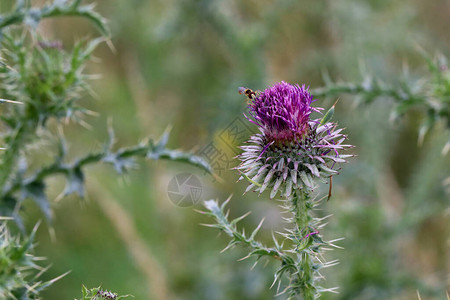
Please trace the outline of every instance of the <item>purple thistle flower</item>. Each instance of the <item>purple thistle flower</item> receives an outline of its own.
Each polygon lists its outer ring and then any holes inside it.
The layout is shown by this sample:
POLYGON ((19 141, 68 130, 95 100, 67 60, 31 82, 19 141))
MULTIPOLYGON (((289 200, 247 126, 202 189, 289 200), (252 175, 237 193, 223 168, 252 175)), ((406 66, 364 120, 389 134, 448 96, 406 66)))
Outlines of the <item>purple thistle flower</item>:
POLYGON ((239 157, 242 163, 236 168, 244 175, 240 179, 247 178, 251 182, 246 191, 254 189, 260 193, 269 188, 273 189, 269 197, 273 199, 279 190, 286 197, 290 197, 292 190, 305 188, 311 190, 315 188, 315 179, 325 179, 338 173, 336 169, 336 164, 346 162, 346 158, 354 155, 342 155, 338 152, 352 146, 343 144, 347 137, 341 133, 342 129, 336 130, 337 124, 328 121, 333 113, 327 113, 323 119, 312 120, 310 116, 313 111, 320 112, 322 108, 312 108, 313 97, 304 86, 294 85, 284 82, 280 82, 253 97, 249 104, 249 121, 259 126, 261 133, 252 136, 248 142, 253 146, 242 146, 243 152, 239 157))
POLYGON ((313 109, 311 105, 313 98, 304 84, 301 88, 298 84, 292 85, 283 81, 265 90, 261 93, 249 104, 250 114, 255 121, 251 120, 250 121, 260 126, 264 134, 268 140, 284 143, 296 140, 299 141, 308 133, 310 116, 313 109))

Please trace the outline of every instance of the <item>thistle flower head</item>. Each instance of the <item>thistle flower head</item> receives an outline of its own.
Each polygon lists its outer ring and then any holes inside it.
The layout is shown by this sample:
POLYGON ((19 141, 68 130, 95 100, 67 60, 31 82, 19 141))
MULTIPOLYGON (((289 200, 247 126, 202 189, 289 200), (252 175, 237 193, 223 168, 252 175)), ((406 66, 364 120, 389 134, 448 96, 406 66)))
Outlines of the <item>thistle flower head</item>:
POLYGON ((249 104, 250 114, 254 120, 251 121, 261 127, 266 138, 271 141, 275 141, 279 143, 289 142, 295 140, 300 141, 308 132, 309 127, 308 123, 312 109, 311 104, 313 98, 304 85, 300 87, 298 84, 292 85, 282 81, 265 90, 261 93, 249 104))
POLYGON ((343 143, 347 137, 341 133, 342 129, 337 129, 337 125, 329 121, 335 106, 321 119, 312 120, 310 116, 313 111, 321 112, 322 108, 312 108, 313 97, 305 86, 291 85, 282 81, 262 92, 249 103, 250 116, 248 119, 260 127, 260 133, 252 136, 248 142, 250 145, 240 147, 245 151, 239 156, 241 163, 237 168, 242 174, 241 179, 247 178, 250 184, 246 191, 255 190, 261 193, 267 189, 272 189, 269 197, 273 198, 279 190, 283 196, 289 197, 293 190, 306 188, 311 190, 315 188, 315 179, 325 179, 337 173, 337 163, 346 162, 345 158, 353 155, 340 155, 339 151, 352 146, 343 143))

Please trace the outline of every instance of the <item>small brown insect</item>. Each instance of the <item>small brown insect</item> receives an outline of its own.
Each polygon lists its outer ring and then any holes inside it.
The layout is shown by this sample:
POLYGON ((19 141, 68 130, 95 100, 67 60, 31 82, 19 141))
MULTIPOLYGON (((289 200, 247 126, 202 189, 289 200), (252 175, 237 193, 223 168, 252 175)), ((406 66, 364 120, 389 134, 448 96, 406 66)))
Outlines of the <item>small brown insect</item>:
POLYGON ((327 201, 329 201, 332 195, 332 180, 333 176, 331 174, 329 184, 329 191, 327 201))
POLYGON ((246 95, 247 96, 249 100, 254 100, 252 99, 256 98, 256 93, 252 90, 248 88, 244 87, 239 87, 238 92, 239 90, 239 94, 244 95, 246 95))

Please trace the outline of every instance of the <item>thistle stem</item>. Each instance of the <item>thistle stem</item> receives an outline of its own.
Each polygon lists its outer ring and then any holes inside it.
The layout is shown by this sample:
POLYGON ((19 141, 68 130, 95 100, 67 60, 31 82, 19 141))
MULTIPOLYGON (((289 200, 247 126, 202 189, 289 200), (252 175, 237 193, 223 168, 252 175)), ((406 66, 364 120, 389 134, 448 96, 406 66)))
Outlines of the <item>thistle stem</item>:
POLYGON ((297 255, 297 261, 296 261, 298 273, 295 277, 291 279, 291 285, 295 286, 294 290, 298 296, 299 293, 305 300, 317 299, 318 293, 317 289, 315 285, 316 269, 314 258, 319 248, 315 235, 318 233, 312 225, 314 219, 311 215, 311 211, 314 206, 310 196, 310 192, 305 190, 297 190, 290 199, 291 210, 293 214, 294 227, 293 250, 297 255))
POLYGON ((14 130, 13 134, 9 136, 9 140, 6 146, 6 150, 2 156, 2 160, 0 163, 1 170, 0 175, 0 191, 3 191, 8 180, 12 175, 18 159, 25 143, 26 143, 26 137, 29 131, 25 123, 20 123, 16 129, 14 130))

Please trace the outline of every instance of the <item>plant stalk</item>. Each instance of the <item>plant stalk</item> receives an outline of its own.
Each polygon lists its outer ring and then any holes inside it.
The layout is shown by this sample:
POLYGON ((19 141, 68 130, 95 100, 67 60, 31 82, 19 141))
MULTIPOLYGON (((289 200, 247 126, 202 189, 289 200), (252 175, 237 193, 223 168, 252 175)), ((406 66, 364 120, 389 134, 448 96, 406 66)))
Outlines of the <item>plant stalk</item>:
POLYGON ((311 216, 311 212, 313 205, 309 191, 304 189, 302 190, 297 190, 289 200, 292 209, 294 225, 293 250, 297 255, 298 274, 291 281, 291 285, 296 286, 293 290, 300 294, 304 300, 310 300, 317 299, 318 295, 318 291, 315 285, 315 280, 317 275, 314 258, 319 248, 317 243, 315 240, 315 235, 319 233, 313 228, 313 217, 311 216))

